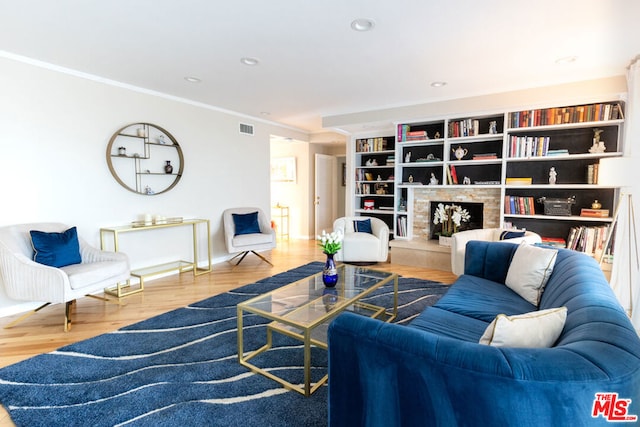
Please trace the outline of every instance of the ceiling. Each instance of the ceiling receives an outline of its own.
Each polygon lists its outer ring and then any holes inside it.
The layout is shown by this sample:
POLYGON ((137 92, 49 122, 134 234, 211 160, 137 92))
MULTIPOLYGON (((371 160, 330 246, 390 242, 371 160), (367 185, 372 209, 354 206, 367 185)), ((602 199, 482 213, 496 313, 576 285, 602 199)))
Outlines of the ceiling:
POLYGON ((29 58, 84 73, 298 128, 313 133, 322 130, 322 117, 444 100, 620 75, 640 51, 640 2, 636 0, 315 0, 55 0, 0 0, 0 55, 29 58), (352 20, 369 17, 376 24, 371 31, 359 32, 351 28, 352 20), (258 65, 248 66, 241 63, 241 57, 258 58, 258 65), (576 57, 572 63, 556 63, 556 59, 576 57), (444 87, 431 87, 434 81, 448 82, 444 87), (184 79, 189 76, 201 79, 195 84, 184 79))

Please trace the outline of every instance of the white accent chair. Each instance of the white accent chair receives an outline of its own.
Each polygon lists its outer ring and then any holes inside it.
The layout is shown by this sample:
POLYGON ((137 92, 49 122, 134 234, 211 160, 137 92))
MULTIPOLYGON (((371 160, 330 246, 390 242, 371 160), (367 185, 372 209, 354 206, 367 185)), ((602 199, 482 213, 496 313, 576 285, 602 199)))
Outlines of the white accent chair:
POLYGON ((250 207, 242 207, 226 209, 223 213, 223 218, 225 238, 225 242, 228 253, 235 254, 229 261, 234 259, 240 257, 234 268, 251 252, 273 267, 273 264, 265 257, 257 252, 272 249, 276 247, 276 233, 271 227, 269 219, 260 208, 250 207), (233 214, 247 215, 258 211, 257 217, 259 226, 259 233, 241 234, 237 234, 233 214))
POLYGON ((31 241, 30 230, 37 230, 47 232, 63 232, 71 227, 58 223, 31 223, 0 227, 0 283, 8 297, 17 301, 43 302, 41 306, 27 313, 5 326, 5 328, 11 327, 50 304, 66 303, 64 328, 67 332, 71 326, 70 312, 73 301, 82 296, 87 296, 109 301, 93 294, 117 283, 129 280, 130 276, 129 260, 126 254, 97 250, 78 236, 81 263, 58 268, 34 262, 34 251, 31 241))
MULTIPOLYGON (((505 231, 522 231, 522 230, 498 228, 487 228, 483 229, 476 229, 459 232, 452 235, 451 258, 451 268, 453 273, 459 276, 464 274, 465 260, 465 250, 467 242, 472 240, 487 241, 500 241, 501 234, 505 231)), ((529 231, 525 231, 525 235, 522 237, 503 240, 502 241, 515 244, 525 241, 530 244, 541 243, 541 237, 536 233, 529 231)))
POLYGON ((368 263, 387 262, 388 258, 389 244, 389 228, 386 223, 378 218, 361 216, 339 218, 334 221, 333 230, 342 232, 344 236, 341 250, 336 253, 335 260, 344 262, 361 263, 368 263), (354 228, 354 220, 365 220, 370 218, 372 233, 362 232, 356 232, 354 228))

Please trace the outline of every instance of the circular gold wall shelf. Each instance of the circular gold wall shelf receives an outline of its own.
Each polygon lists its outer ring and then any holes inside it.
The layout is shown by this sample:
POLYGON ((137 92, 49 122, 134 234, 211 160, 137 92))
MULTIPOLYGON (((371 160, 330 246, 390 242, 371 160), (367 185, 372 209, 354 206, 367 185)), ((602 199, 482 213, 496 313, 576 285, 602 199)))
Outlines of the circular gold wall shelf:
POLYGON ((177 184, 182 175, 184 167, 184 160, 182 150, 175 138, 167 131, 159 126, 148 123, 133 123, 123 127, 113 134, 107 147, 106 156, 109 170, 118 183, 128 190, 138 194, 149 195, 161 194, 170 190, 177 184))

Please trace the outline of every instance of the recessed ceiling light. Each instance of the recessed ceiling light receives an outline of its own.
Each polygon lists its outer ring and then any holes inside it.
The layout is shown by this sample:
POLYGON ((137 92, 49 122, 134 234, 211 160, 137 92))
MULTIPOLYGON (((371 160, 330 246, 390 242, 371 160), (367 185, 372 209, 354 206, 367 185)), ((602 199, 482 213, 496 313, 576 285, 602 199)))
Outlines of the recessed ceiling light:
POLYGON ((248 66, 254 66, 259 64, 259 60, 257 58, 251 57, 244 57, 240 59, 240 61, 241 63, 248 66))
POLYGON ((188 77, 184 77, 185 80, 192 83, 198 83, 202 80, 196 77, 190 76, 186 76, 188 77))
POLYGON ((557 64, 568 64, 573 63, 577 61, 577 56, 567 56, 558 59, 554 62, 557 64))
POLYGON ((360 18, 351 22, 351 28, 355 31, 363 32, 372 30, 375 26, 375 21, 371 19, 367 18, 360 18))
POLYGON ((435 88, 442 87, 448 84, 446 83, 448 82, 440 81, 435 81, 431 83, 430 86, 435 88))

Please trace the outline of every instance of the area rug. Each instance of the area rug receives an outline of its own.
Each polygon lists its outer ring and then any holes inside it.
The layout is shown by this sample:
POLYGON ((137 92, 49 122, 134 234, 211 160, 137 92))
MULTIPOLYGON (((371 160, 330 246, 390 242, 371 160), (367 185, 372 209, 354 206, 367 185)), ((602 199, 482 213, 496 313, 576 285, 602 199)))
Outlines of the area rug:
MULTIPOLYGON (((8 411, 14 423, 20 426, 325 426, 327 422, 327 386, 322 387, 308 398, 260 375, 252 373, 237 363, 236 305, 245 300, 320 271, 323 263, 315 262, 109 333, 64 347, 52 352, 40 355, 0 370, 0 402, 8 411)), ((434 282, 400 277, 399 282, 399 313, 396 323, 407 323, 427 306, 432 305, 446 292, 447 286, 434 282)), ((275 334, 273 344, 279 348, 266 353, 260 365, 297 384, 302 383, 302 348, 299 341, 275 334)), ((257 348, 264 343, 266 322, 255 316, 245 316, 245 351, 257 348)), ((390 284, 379 289, 365 300, 376 305, 391 307, 393 290, 390 284)), ((316 349, 312 356, 314 378, 321 378, 326 372, 327 356, 324 350, 316 349)))

